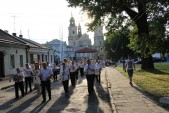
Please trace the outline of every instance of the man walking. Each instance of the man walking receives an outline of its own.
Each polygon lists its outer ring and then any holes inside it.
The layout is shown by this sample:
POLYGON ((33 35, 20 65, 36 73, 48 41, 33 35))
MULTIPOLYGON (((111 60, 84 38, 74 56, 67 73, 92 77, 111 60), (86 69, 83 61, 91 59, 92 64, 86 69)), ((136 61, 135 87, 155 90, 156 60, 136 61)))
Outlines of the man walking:
POLYGON ((27 94, 28 86, 29 84, 30 92, 32 92, 32 84, 31 86, 32 80, 32 70, 27 63, 26 65, 25 63, 25 69, 23 69, 23 74, 25 78, 25 94, 27 94))
POLYGON ((91 63, 91 62, 88 58, 87 63, 84 68, 84 72, 86 73, 87 82, 89 97, 94 91, 94 81, 95 75, 94 74, 95 70, 95 66, 92 64, 91 63))
POLYGON ((44 103, 46 100, 46 95, 45 90, 47 89, 49 100, 51 100, 51 84, 50 79, 51 79, 53 74, 51 69, 47 68, 47 64, 45 63, 42 64, 43 68, 40 72, 41 85, 42 89, 42 95, 43 99, 42 103, 44 103))
MULTIPOLYGON (((24 88, 23 79, 23 75, 19 68, 16 68, 16 72, 18 72, 14 75, 12 77, 15 82, 15 86, 14 84, 15 90, 15 99, 18 99, 19 97, 19 88, 20 90, 23 98, 24 96, 24 88)), ((11 83, 11 78, 10 81, 11 83)))

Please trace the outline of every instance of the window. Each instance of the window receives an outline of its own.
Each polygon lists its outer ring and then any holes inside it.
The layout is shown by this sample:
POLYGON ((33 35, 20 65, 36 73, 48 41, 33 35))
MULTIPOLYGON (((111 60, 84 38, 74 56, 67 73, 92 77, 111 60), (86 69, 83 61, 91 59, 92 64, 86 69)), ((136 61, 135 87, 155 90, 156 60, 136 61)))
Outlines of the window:
POLYGON ((73 33, 74 34, 75 34, 74 30, 73 33))
POLYGON ((20 55, 20 67, 23 67, 23 55, 20 55))
POLYGON ((15 60, 14 55, 10 55, 10 66, 11 68, 15 68, 15 60))
POLYGON ((100 42, 100 47, 101 45, 101 40, 100 42))

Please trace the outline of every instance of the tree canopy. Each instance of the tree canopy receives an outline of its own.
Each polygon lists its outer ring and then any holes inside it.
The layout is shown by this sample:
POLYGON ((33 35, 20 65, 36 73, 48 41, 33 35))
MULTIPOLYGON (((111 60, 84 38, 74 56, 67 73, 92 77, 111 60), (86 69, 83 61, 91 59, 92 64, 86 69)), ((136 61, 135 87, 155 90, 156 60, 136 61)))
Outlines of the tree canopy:
POLYGON ((133 40, 136 40, 132 43, 137 44, 137 51, 143 53, 148 47, 153 53, 154 48, 152 40, 156 40, 155 42, 161 41, 164 40, 165 36, 166 28, 169 23, 169 1, 163 0, 67 0, 69 4, 70 7, 81 7, 83 11, 87 12, 90 18, 92 18, 92 22, 88 24, 89 28, 89 30, 93 30, 99 25, 103 23, 107 30, 109 34, 110 33, 125 26, 127 26, 134 29, 130 32, 132 33, 130 34, 137 33, 137 35, 130 35, 133 40))

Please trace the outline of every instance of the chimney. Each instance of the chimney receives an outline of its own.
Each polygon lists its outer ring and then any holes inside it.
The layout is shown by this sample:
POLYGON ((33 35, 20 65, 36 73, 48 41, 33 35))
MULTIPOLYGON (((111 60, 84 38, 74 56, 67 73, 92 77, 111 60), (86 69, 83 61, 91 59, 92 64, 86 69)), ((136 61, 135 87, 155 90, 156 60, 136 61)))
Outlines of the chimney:
POLYGON ((8 33, 8 30, 4 30, 4 32, 8 33))
POLYGON ((23 38, 23 35, 19 35, 20 38, 23 38))
POLYGON ((12 33, 12 35, 16 37, 16 33, 12 33))

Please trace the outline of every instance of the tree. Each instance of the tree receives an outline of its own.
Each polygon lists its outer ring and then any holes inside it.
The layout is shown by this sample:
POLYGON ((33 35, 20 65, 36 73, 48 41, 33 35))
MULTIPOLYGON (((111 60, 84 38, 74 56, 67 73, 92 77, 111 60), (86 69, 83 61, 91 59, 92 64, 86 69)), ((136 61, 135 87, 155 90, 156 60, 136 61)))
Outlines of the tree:
MULTIPOLYGON (((131 21, 126 21, 129 19, 133 21, 136 26, 137 38, 138 36, 136 45, 142 45, 138 49, 144 57, 149 56, 147 53, 152 53, 152 51, 148 48, 151 47, 152 42, 153 41, 148 39, 151 38, 150 33, 149 23, 158 21, 159 20, 163 18, 164 18, 163 21, 162 26, 167 25, 169 18, 169 2, 165 0, 67 0, 69 4, 69 6, 73 7, 77 7, 77 6, 81 7, 83 11, 87 12, 90 18, 91 16, 92 20, 92 21, 89 25, 88 23, 89 29, 89 30, 93 30, 101 23, 105 25, 108 32, 113 32, 111 31, 119 28, 123 26, 121 25, 129 25, 131 21), (143 46, 145 47, 143 49, 142 46, 143 46)), ((146 64, 153 63, 145 58, 143 59, 146 59, 142 67, 144 69, 153 69, 154 65, 149 65, 153 67, 146 66, 146 64)))
POLYGON ((121 30, 117 30, 112 33, 108 35, 106 35, 105 46, 105 47, 107 54, 108 57, 113 59, 114 60, 120 60, 124 55, 124 58, 127 58, 128 54, 134 51, 132 51, 132 50, 127 47, 127 46, 130 42, 128 38, 128 33, 130 32, 122 32, 121 30), (124 49, 124 53, 123 51, 124 49))

